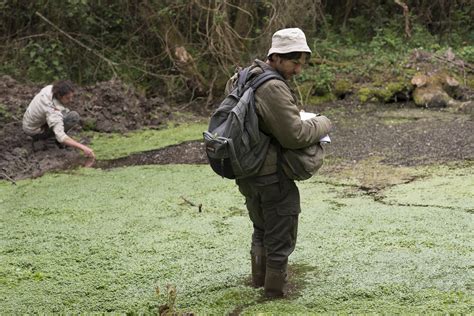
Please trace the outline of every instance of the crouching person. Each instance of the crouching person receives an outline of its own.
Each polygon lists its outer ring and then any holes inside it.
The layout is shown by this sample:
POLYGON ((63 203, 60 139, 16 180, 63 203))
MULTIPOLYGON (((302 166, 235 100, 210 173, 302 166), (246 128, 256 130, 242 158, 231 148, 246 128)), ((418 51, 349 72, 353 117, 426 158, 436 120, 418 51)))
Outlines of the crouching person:
POLYGON ((91 148, 74 140, 65 133, 80 122, 80 117, 78 113, 70 110, 64 107, 73 101, 75 89, 73 85, 69 80, 59 81, 51 85, 44 87, 33 99, 30 103, 23 117, 22 127, 25 133, 33 138, 33 141, 55 137, 58 143, 82 150, 85 156, 95 159, 95 154, 91 148))

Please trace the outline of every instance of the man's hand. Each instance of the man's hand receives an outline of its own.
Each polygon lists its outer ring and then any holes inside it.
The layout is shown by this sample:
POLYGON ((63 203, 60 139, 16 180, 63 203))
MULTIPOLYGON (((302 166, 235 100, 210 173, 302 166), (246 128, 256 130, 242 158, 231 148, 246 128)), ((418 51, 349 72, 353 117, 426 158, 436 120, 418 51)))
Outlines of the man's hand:
POLYGON ((87 157, 94 158, 95 160, 95 155, 93 150, 90 148, 86 146, 84 146, 83 151, 84 155, 87 157))
POLYGON ((94 165, 95 161, 95 155, 93 151, 93 150, 86 146, 84 146, 83 152, 86 157, 88 157, 84 165, 84 167, 91 167, 94 165))
POLYGON ((67 136, 63 143, 64 144, 69 146, 74 147, 83 151, 84 155, 89 158, 93 161, 95 161, 95 155, 93 150, 87 146, 78 142, 73 139, 67 136))

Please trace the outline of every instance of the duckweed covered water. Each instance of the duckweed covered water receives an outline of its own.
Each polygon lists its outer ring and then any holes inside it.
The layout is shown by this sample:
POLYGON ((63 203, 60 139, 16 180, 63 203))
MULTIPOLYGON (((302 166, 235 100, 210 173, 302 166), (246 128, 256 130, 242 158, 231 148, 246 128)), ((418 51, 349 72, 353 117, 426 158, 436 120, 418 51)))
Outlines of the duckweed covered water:
POLYGON ((0 283, 0 310, 4 313, 46 313, 129 312, 140 313, 157 312, 160 305, 167 304, 166 285, 171 284, 177 288, 176 311, 221 314, 236 312, 247 314, 263 313, 376 312, 403 313, 436 312, 470 313, 473 304, 472 279, 473 230, 472 213, 451 211, 441 199, 419 206, 413 205, 411 194, 428 197, 434 184, 449 196, 459 196, 457 207, 464 208, 473 201, 466 187, 473 168, 459 168, 447 178, 441 170, 438 176, 424 178, 386 190, 384 200, 378 201, 369 196, 337 183, 331 184, 319 177, 299 184, 302 197, 302 207, 297 248, 290 258, 291 281, 294 292, 287 299, 272 301, 262 300, 262 290, 249 287, 249 248, 251 227, 243 201, 234 183, 215 176, 207 166, 168 165, 123 168, 110 171, 83 169, 68 173, 49 174, 39 179, 19 181, 17 186, 0 181, 1 248, 0 283))
POLYGON ((114 159, 130 155, 131 154, 160 148, 192 140, 202 139, 202 132, 207 129, 208 122, 197 122, 195 123, 185 123, 160 130, 142 130, 123 134, 113 133, 109 134, 97 133, 92 134, 92 139, 91 146, 94 150, 98 159, 103 160, 114 159))

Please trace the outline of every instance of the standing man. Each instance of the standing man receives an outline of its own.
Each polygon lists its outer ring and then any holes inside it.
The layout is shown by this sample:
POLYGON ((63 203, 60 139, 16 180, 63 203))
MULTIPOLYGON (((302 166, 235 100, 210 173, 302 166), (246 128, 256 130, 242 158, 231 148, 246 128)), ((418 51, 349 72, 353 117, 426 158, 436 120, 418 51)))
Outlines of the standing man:
MULTIPOLYGON (((295 182, 282 172, 278 172, 281 161, 277 156, 278 145, 272 142, 259 173, 254 177, 237 180, 240 192, 244 195, 250 218, 253 224, 253 230, 251 246, 252 282, 255 287, 264 287, 265 296, 270 298, 283 297, 286 293, 288 256, 294 251, 297 237, 298 216, 300 212, 300 195, 295 182)), ((330 120, 324 116, 317 116, 308 120, 301 120, 295 96, 286 82, 273 78, 261 86, 255 91, 255 104, 259 119, 259 127, 265 134, 270 135, 281 145, 282 150, 305 148, 318 142, 320 138, 328 134, 332 128, 330 120)), ((267 55, 267 61, 255 60, 251 73, 258 74, 266 69, 276 71, 287 81, 295 75, 301 73, 303 65, 308 61, 311 51, 307 44, 305 34, 298 27, 278 30, 272 37, 272 45, 267 55)), ((227 84, 227 93, 236 84, 237 76, 233 76, 227 84)))
POLYGON ((54 85, 49 85, 45 87, 33 98, 24 114, 22 127, 24 132, 28 135, 32 137, 34 141, 42 139, 47 139, 54 136, 59 143, 82 150, 85 156, 95 159, 95 155, 92 149, 76 141, 65 133, 80 122, 80 117, 78 113, 65 108, 73 99, 75 90, 73 85, 69 80, 55 82, 54 85))

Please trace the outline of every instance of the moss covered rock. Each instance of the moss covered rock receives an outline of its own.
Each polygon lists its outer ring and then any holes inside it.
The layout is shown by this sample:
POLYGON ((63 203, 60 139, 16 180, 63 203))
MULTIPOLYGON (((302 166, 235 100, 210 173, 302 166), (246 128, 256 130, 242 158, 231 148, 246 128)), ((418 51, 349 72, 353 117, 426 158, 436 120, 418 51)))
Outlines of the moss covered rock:
POLYGON ((388 102, 396 101, 399 96, 405 96, 407 99, 411 89, 410 86, 407 82, 401 80, 387 83, 382 86, 368 86, 360 88, 357 94, 360 101, 363 103, 370 101, 387 103, 388 102))
POLYGON ((339 80, 337 80, 334 84, 333 94, 337 97, 340 98, 342 98, 347 95, 352 93, 352 84, 350 81, 343 79, 339 80))
POLYGON ((455 92, 459 86, 459 82, 454 78, 448 75, 444 72, 439 72, 432 75, 418 74, 412 78, 411 82, 415 87, 413 94, 413 99, 416 105, 426 107, 437 107, 458 106, 460 102, 450 96, 455 94, 455 92))

